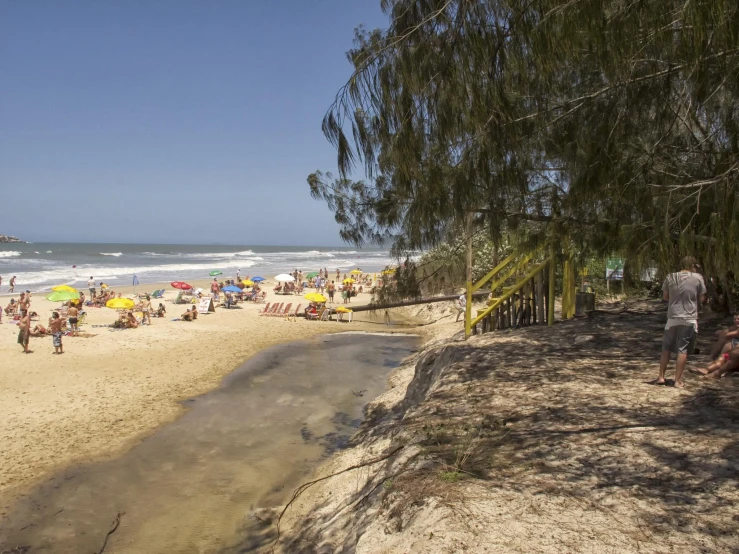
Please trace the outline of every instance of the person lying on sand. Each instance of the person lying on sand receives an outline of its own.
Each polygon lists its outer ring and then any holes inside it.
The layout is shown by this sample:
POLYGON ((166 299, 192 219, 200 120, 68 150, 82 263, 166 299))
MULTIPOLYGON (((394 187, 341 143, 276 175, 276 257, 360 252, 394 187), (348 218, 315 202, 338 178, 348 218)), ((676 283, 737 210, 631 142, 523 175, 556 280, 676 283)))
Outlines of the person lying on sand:
POLYGON ((42 337, 46 335, 47 334, 47 330, 43 325, 39 324, 38 324, 34 326, 34 328, 30 330, 30 336, 35 337, 42 337))
POLYGON ((739 346, 739 311, 733 317, 734 324, 729 329, 717 331, 717 340, 712 349, 710 358, 715 360, 722 355, 739 346))

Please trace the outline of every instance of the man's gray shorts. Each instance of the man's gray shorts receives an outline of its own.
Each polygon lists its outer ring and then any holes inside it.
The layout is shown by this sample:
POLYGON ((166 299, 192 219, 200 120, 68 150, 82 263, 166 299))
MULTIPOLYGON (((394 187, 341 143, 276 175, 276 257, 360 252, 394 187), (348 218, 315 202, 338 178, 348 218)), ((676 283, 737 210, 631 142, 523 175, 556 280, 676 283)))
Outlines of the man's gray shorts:
POLYGON ((695 327, 691 325, 677 325, 665 330, 662 345, 662 351, 668 351, 677 354, 693 354, 697 337, 695 327))

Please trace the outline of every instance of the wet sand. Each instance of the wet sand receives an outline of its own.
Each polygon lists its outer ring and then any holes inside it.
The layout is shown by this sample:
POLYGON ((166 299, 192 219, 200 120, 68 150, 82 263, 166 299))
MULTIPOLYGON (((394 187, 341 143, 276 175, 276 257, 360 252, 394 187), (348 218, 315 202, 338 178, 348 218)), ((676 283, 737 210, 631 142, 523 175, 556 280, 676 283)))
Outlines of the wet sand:
POLYGON ((362 418, 362 406, 385 390, 387 375, 421 342, 417 336, 382 336, 347 334, 322 336, 265 350, 224 379, 220 389, 184 402, 189 409, 182 417, 162 428, 117 459, 68 467, 15 503, 0 522, 0 549, 30 545, 32 552, 69 553, 97 551, 117 514, 126 512, 117 531, 111 536, 105 552, 218 552, 249 543, 249 513, 253 508, 278 504, 321 460, 345 444, 362 418))

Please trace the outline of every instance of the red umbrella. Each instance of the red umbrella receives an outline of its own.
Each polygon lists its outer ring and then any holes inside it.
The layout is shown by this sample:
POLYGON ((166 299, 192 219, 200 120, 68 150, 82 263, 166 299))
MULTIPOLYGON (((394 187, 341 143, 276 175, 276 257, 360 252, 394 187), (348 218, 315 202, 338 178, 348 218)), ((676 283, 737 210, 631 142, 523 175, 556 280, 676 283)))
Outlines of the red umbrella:
POLYGON ((192 289, 192 286, 184 282, 172 282, 171 285, 173 287, 182 290, 188 290, 192 289))

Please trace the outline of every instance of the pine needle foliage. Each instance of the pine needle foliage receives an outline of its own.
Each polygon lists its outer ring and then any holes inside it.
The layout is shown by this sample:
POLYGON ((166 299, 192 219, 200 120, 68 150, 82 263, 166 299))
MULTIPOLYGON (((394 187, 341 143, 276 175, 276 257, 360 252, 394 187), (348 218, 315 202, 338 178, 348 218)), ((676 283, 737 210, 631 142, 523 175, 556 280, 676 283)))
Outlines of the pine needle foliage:
POLYGON ((357 244, 392 244, 395 253, 431 247, 460 236, 466 213, 476 212, 476 224, 498 244, 512 234, 516 241, 535 244, 553 240, 581 256, 621 254, 635 271, 646 265, 672 269, 683 254, 698 255, 708 273, 727 286, 739 275, 739 2, 732 0, 382 0, 389 22, 387 30, 356 30, 354 47, 347 54, 355 69, 323 119, 323 132, 337 150, 337 176, 317 171, 308 178, 313 196, 325 200, 335 212, 343 240, 357 244), (367 179, 357 182, 349 177, 361 169, 367 179))

